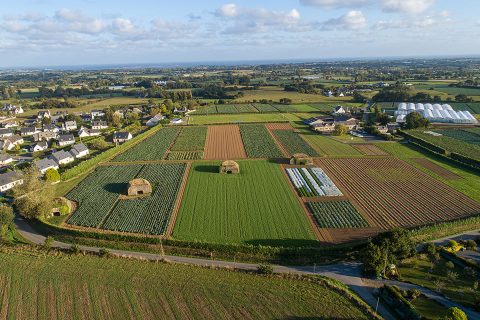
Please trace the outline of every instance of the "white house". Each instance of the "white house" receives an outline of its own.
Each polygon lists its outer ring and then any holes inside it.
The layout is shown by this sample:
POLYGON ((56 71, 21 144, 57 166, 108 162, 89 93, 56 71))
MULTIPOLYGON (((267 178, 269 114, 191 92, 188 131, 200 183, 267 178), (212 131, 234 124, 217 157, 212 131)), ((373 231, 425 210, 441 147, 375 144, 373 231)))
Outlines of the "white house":
POLYGON ((78 133, 78 136, 81 137, 86 137, 97 136, 101 135, 101 130, 95 129, 90 129, 82 127, 81 127, 78 133))
POLYGON ((23 184, 24 180, 23 182, 22 174, 18 172, 12 171, 1 174, 0 175, 0 192, 4 192, 13 188, 14 186, 23 184))
POLYGON ((51 118, 51 115, 49 110, 41 110, 39 111, 38 111, 37 115, 37 119, 41 120, 45 118, 51 118))
POLYGON ((75 130, 77 129, 77 125, 76 121, 65 121, 62 125, 62 130, 66 131, 70 131, 75 130))
POLYGON ((175 118, 171 120, 170 123, 175 124, 182 124, 183 122, 184 121, 180 118, 175 118))
POLYGON ((105 129, 108 128, 108 125, 106 121, 93 121, 92 125, 92 129, 99 130, 105 129))
POLYGON ((42 141, 47 141, 58 138, 56 133, 47 131, 48 132, 39 132, 34 134, 33 137, 33 138, 35 142, 42 141))
POLYGON ((5 104, 3 108, 3 111, 6 111, 16 115, 19 114, 24 113, 24 111, 22 107, 21 106, 17 106, 10 104, 5 104))
POLYGON ((41 141, 35 144, 30 148, 31 152, 36 152, 43 151, 48 149, 48 142, 46 141, 41 141))
POLYGON ((52 124, 47 124, 43 126, 43 131, 45 132, 49 132, 58 133, 60 130, 56 125, 52 124))
POLYGON ((6 165, 13 162, 14 161, 13 157, 7 154, 0 154, 0 165, 6 165))
POLYGON ((131 134, 132 133, 126 132, 119 132, 115 131, 113 135, 113 142, 116 143, 122 143, 126 141, 130 140, 133 138, 131 134))
POLYGON ((56 152, 51 155, 52 159, 60 166, 60 165, 64 165, 72 162, 75 160, 72 154, 69 152, 62 150, 56 152))
POLYGON ((61 146, 65 146, 70 145, 75 143, 75 139, 73 135, 74 134, 67 134, 63 135, 59 135, 57 141, 58 139, 58 145, 61 146))
POLYGON ((40 159, 35 162, 36 167, 39 169, 42 174, 45 174, 47 170, 52 168, 56 170, 60 169, 59 168, 59 166, 53 159, 49 158, 43 158, 45 159, 40 159))
POLYGON ((8 137, 13 136, 13 131, 11 129, 5 128, 1 128, 0 131, 0 138, 4 138, 8 137))
POLYGON ((34 127, 22 127, 24 128, 20 128, 20 135, 25 137, 26 136, 32 136, 36 133, 40 132, 40 130, 38 128, 34 127))
POLYGON ((71 155, 75 157, 76 159, 88 156, 89 152, 88 148, 82 143, 81 143, 73 146, 70 151, 71 155))
POLYGON ((3 124, 3 128, 14 128, 18 126, 18 123, 15 121, 8 121, 10 122, 6 122, 3 124))
POLYGON ((332 113, 335 115, 345 114, 346 112, 346 110, 342 107, 344 106, 339 105, 335 107, 332 113))
POLYGON ((92 118, 104 117, 105 116, 105 112, 102 110, 92 110, 91 113, 92 118))
POLYGON ((12 150, 14 149, 16 145, 20 145, 24 143, 24 139, 21 137, 17 135, 13 135, 2 140, 3 144, 0 144, 2 150, 3 149, 8 150, 12 150))
POLYGON ((154 126, 158 124, 161 120, 165 118, 166 117, 161 115, 163 114, 159 113, 153 117, 149 119, 146 123, 146 126, 154 126))

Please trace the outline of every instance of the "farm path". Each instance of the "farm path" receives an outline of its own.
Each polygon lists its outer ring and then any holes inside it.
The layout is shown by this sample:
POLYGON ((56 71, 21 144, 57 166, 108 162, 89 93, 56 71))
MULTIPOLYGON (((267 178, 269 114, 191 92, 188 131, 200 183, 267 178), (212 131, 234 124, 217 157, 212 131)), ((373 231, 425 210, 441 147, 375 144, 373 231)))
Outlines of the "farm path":
MULTIPOLYGON (((309 274, 321 275, 338 280, 346 285, 374 309, 377 307, 377 299, 374 294, 375 290, 383 284, 393 284, 397 285, 403 289, 407 289, 414 285, 402 282, 386 280, 368 279, 363 278, 361 272, 361 263, 355 262, 346 262, 338 264, 315 266, 285 266, 277 265, 273 266, 274 272, 278 273, 309 274)), ((129 251, 109 249, 109 253, 119 257, 126 257, 150 260, 166 259, 170 262, 175 263, 187 264, 201 266, 213 266, 240 269, 250 271, 257 270, 258 264, 245 263, 176 256, 172 256, 129 251)), ((14 221, 18 231, 22 237, 31 242, 38 245, 42 245, 45 241, 45 237, 37 232, 29 225, 25 219, 17 215, 14 221)), ((427 296, 448 307, 458 305, 444 297, 439 295, 432 291, 423 287, 414 286, 427 296)), ((386 319, 396 319, 382 304, 378 304, 378 313, 386 319)), ((480 313, 461 307, 465 311, 470 319, 480 319, 480 313)), ((66 249, 70 248, 71 244, 55 241, 51 246, 66 249)), ((86 246, 80 246, 80 249, 89 252, 98 252, 101 248, 86 246)), ((468 232, 464 234, 469 234, 472 232, 468 232)))

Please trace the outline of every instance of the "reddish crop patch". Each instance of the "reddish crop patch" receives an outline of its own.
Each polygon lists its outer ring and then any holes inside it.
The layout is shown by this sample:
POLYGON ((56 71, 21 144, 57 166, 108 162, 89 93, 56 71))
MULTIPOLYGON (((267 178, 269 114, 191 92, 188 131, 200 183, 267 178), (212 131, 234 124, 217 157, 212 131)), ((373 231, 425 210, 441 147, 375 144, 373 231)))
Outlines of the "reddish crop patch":
POLYGON ((431 171, 441 177, 448 180, 455 180, 460 179, 462 178, 458 175, 442 167, 427 159, 423 158, 417 158, 419 159, 414 159, 415 162, 419 164, 423 167, 431 171))
POLYGON ((239 127, 238 125, 223 125, 219 126, 209 126, 208 129, 204 158, 210 160, 243 159, 247 157, 242 140, 239 127))
POLYGON ((389 157, 381 158, 329 159, 316 159, 316 164, 325 170, 329 176, 342 190, 344 194, 350 197, 354 204, 372 225, 385 229, 416 226, 457 219, 480 213, 480 204, 399 159, 389 157))
POLYGON ((293 130, 293 127, 289 124, 291 123, 268 123, 264 125, 270 130, 293 130))
POLYGON ((353 146, 360 152, 365 155, 372 156, 386 156, 389 154, 384 151, 376 146, 372 144, 354 144, 353 146))

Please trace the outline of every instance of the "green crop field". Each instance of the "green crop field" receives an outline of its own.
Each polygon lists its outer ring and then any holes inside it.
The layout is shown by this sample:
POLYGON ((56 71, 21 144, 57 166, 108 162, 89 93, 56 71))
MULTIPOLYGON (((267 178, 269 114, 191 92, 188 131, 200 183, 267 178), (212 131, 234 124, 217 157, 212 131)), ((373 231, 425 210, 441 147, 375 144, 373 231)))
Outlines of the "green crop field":
POLYGON ((250 113, 246 114, 221 114, 205 116, 206 115, 191 116, 189 120, 189 124, 202 125, 210 124, 233 123, 265 122, 287 122, 290 120, 285 116, 289 114, 277 113, 250 113))
POLYGON ((125 162, 131 161, 154 160, 160 160, 164 158, 167 151, 170 146, 176 138, 181 128, 173 127, 169 127, 167 128, 163 128, 153 135, 140 142, 129 149, 128 149, 123 153, 115 157, 112 161, 125 162))
POLYGON ((204 150, 205 143, 207 132, 207 127, 183 127, 175 141, 175 142, 171 149, 173 151, 197 151, 204 150))
POLYGON ((73 319, 283 319, 312 319, 320 316, 329 319, 369 319, 367 315, 343 295, 327 288, 323 285, 301 280, 262 276, 222 270, 214 270, 206 268, 114 258, 109 259, 83 255, 47 254, 43 252, 0 249, 0 312, 3 319, 35 319, 42 320, 73 319))
POLYGON ((351 144, 342 143, 331 138, 318 134, 312 133, 308 133, 301 136, 310 143, 315 149, 318 153, 322 155, 335 156, 359 156, 362 154, 350 145, 351 144))
POLYGON ((204 151, 177 151, 173 152, 169 152, 167 156, 167 160, 195 160, 202 159, 204 155, 204 151))
POLYGON ((261 125, 241 125, 240 130, 244 146, 248 157, 253 158, 279 158, 283 156, 281 152, 265 126, 260 124, 261 125))
POLYGON ((319 111, 315 108, 309 105, 303 104, 289 105, 277 104, 272 105, 281 112, 315 112, 319 111))
POLYGON ((476 145, 480 145, 480 131, 478 134, 478 129, 474 129, 469 131, 465 130, 452 129, 436 130, 434 131, 440 133, 445 136, 462 141, 467 143, 476 145))
POLYGON ((199 162, 194 164, 191 169, 173 234, 174 238, 186 240, 195 240, 222 243, 250 243, 272 245, 303 245, 315 242, 315 236, 300 204, 278 164, 262 160, 251 161, 238 161, 241 173, 237 175, 223 175, 218 173, 219 162, 199 162))
POLYGON ((318 153, 304 140, 300 136, 300 135, 292 131, 286 130, 273 130, 274 134, 281 143, 290 154, 301 153, 306 154, 310 156, 318 156, 318 153))
POLYGON ((260 112, 278 112, 278 110, 271 105, 269 104, 260 104, 256 103, 252 105, 260 112))
POLYGON ((67 221, 68 224, 116 231, 158 235, 163 234, 169 222, 185 170, 186 165, 181 163, 170 163, 164 164, 134 165, 99 167, 66 196, 78 203, 78 208, 67 221), (141 198, 133 199, 118 199, 122 195, 126 195, 129 181, 134 178, 145 178, 151 183, 153 190, 152 194, 141 198))
POLYGON ((348 201, 330 201, 328 202, 308 202, 307 205, 315 220, 321 228, 363 228, 369 226, 367 222, 360 214, 354 206, 348 201))

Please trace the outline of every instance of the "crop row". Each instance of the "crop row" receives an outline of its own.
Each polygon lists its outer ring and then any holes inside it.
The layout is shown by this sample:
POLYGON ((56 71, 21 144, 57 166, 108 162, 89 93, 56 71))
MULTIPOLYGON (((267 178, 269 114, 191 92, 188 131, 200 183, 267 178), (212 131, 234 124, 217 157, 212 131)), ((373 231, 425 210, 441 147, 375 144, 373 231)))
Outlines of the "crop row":
POLYGON ((310 156, 318 156, 318 153, 304 140, 296 133, 292 131, 288 130, 274 130, 273 133, 285 148, 290 154, 301 153, 306 154, 310 156))
POLYGON ((282 157, 282 154, 269 132, 264 125, 240 125, 240 131, 242 138, 243 143, 248 157, 253 158, 278 158, 282 157))
POLYGON ((478 134, 474 131, 472 131, 478 128, 474 128, 473 130, 469 131, 465 130, 451 129, 435 130, 435 132, 437 132, 441 134, 467 143, 476 145, 480 145, 480 134, 478 134))
POLYGON ((170 127, 166 128, 163 128, 153 135, 142 141, 137 144, 123 153, 114 158, 113 161, 125 162, 128 161, 156 160, 160 160, 164 158, 167 151, 170 146, 178 135, 180 128, 176 127, 170 127))
POLYGON ((341 192, 331 180, 324 172, 321 168, 287 168, 286 171, 290 179, 301 196, 311 197, 314 196, 342 196, 341 192))
POLYGON ((175 203, 180 186, 182 181, 186 166, 185 164, 171 163, 169 164, 161 164, 145 165, 137 177, 147 179, 154 187, 152 195, 143 198, 124 200, 119 200, 103 224, 100 228, 114 231, 129 232, 148 234, 159 235, 164 233, 168 225, 175 203))
POLYGON ((174 152, 170 152, 167 156, 167 160, 196 160, 203 159, 204 153, 203 151, 178 151, 174 152))
POLYGON ((324 228, 360 228, 369 226, 368 222, 364 219, 354 206, 349 201, 344 200, 340 201, 316 202, 308 202, 307 205, 319 227, 324 228))
POLYGON ((67 198, 78 202, 78 208, 67 222, 70 224, 88 227, 97 227, 102 221, 113 205, 114 205, 120 194, 125 193, 128 181, 134 178, 140 170, 142 166, 138 165, 129 165, 125 166, 117 166, 99 167, 71 191, 67 194, 67 198))
POLYGON ((203 150, 205 145, 206 138, 207 132, 207 127, 203 127, 183 127, 175 141, 175 142, 171 149, 173 151, 196 151, 203 150))

